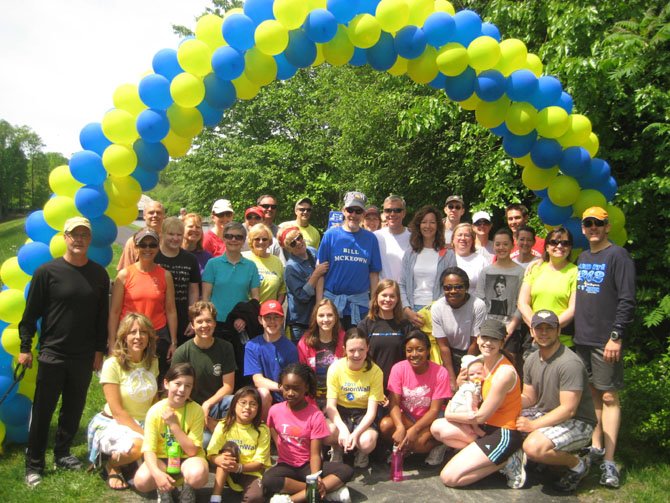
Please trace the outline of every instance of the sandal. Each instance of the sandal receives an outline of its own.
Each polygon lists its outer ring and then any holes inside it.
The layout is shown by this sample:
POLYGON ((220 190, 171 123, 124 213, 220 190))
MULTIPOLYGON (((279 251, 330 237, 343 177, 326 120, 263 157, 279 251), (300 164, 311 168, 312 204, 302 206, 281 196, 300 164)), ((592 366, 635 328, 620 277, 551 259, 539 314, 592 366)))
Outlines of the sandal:
POLYGON ((107 484, 110 489, 115 490, 126 490, 129 486, 126 481, 123 475, 119 473, 113 474, 108 474, 107 480, 107 484), (110 482, 112 480, 116 480, 121 481, 122 485, 116 487, 112 486, 110 482))

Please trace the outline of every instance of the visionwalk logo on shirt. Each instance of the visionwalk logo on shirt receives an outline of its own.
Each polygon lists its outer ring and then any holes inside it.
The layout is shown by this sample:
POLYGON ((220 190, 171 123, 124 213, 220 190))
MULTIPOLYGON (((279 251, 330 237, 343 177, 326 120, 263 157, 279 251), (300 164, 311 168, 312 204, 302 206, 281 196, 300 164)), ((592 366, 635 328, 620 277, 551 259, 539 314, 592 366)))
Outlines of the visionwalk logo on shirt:
POLYGON ((577 288, 582 291, 589 294, 598 294, 607 274, 607 264, 587 264, 579 264, 578 269, 577 288))

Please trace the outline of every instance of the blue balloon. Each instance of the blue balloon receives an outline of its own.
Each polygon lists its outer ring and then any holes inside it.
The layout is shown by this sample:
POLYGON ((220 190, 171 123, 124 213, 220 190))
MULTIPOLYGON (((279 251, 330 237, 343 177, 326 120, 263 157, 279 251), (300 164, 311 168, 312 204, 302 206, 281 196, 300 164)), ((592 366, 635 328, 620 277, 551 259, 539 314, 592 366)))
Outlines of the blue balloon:
POLYGON ((241 76, 244 70, 245 66, 244 54, 229 46, 219 47, 213 54, 211 62, 212 63, 212 67, 218 78, 225 80, 233 80, 241 76))
POLYGON ((274 19, 273 8, 273 4, 274 0, 246 0, 243 5, 243 10, 245 15, 252 19, 255 24, 258 25, 264 21, 274 19))
POLYGON ((595 158, 591 160, 590 165, 587 170, 583 171, 581 176, 578 178, 580 185, 583 189, 594 189, 598 190, 606 184, 611 174, 611 168, 607 162, 599 158, 595 158))
MULTIPOLYGON (((42 209, 31 213, 27 218, 25 224, 25 231, 29 238, 35 241, 44 243, 48 245, 52 237, 57 234, 57 230, 50 227, 44 218, 44 213, 42 209)), ((0 334, 2 330, 0 327, 0 334)))
POLYGON ((6 425, 6 432, 5 441, 8 443, 21 444, 25 444, 28 442, 29 430, 29 425, 30 424, 26 423, 15 426, 6 425))
POLYGON ((508 130, 508 129, 505 123, 504 122, 500 124, 500 125, 490 129, 490 131, 494 134, 499 137, 503 137, 503 138, 507 135, 513 134, 508 130))
POLYGON ((361 48, 355 47, 354 52, 350 60, 349 60, 348 64, 355 67, 359 67, 364 66, 367 62, 367 57, 366 50, 361 48))
POLYGON ((155 73, 160 75, 166 78, 170 81, 177 75, 184 72, 179 63, 176 50, 167 48, 158 51, 154 56, 152 62, 152 67, 155 73))
POLYGON ((599 189, 603 194, 609 203, 615 196, 618 190, 618 185, 615 179, 610 176, 606 183, 599 189))
POLYGON ((252 48, 255 42, 254 35, 256 26, 253 20, 249 17, 243 14, 236 13, 229 16, 224 20, 222 31, 225 41, 232 47, 240 51, 245 51, 252 48))
POLYGON ((365 51, 367 60, 371 67, 379 71, 385 71, 391 68, 397 60, 397 55, 393 36, 386 32, 382 32, 380 38, 376 44, 365 51))
POLYGON ((480 99, 487 102, 493 102, 499 100, 505 93, 506 85, 506 79, 498 70, 486 70, 481 72, 475 81, 475 91, 480 99))
POLYGON ((549 198, 545 198, 539 203, 537 211, 538 215, 544 223, 554 226, 561 225, 572 216, 572 206, 567 206, 561 207, 553 204, 549 198))
POLYGON ((161 143, 153 143, 147 142, 143 139, 139 139, 134 143, 133 148, 137 156, 138 164, 144 168, 156 171, 160 171, 166 167, 169 162, 169 154, 165 146, 161 143))
POLYGON ((376 14, 376 10, 380 0, 359 0, 359 4, 358 13, 365 13, 370 14, 374 16, 376 14))
POLYGON ((327 0, 327 10, 331 12, 339 24, 346 24, 354 18, 359 11, 359 0, 327 0))
POLYGON ((435 89, 442 90, 444 90, 446 85, 446 75, 445 75, 440 72, 438 72, 438 74, 432 81, 428 83, 428 85, 435 89))
POLYGON ((556 78, 552 76, 542 76, 538 79, 537 88, 528 101, 537 109, 540 110, 549 106, 553 106, 559 103, 563 90, 560 81, 556 78))
POLYGON ((151 108, 159 110, 166 110, 172 105, 173 101, 170 91, 170 81, 164 76, 157 74, 151 74, 144 77, 140 82, 138 88, 140 98, 144 104, 151 108))
POLYGON ((543 138, 539 138, 532 147, 530 153, 532 162, 538 167, 545 169, 551 168, 560 163, 562 156, 562 147, 556 140, 543 138))
POLYGON ((85 150, 73 154, 70 160, 69 166, 71 174, 78 182, 85 184, 102 184, 107 177, 107 173, 105 169, 100 155, 92 151, 85 150))
POLYGON ((32 407, 32 403, 30 399, 21 393, 15 393, 12 397, 5 400, 0 407, 0 420, 7 426, 14 426, 28 425, 32 407))
POLYGON ((150 108, 142 111, 138 116, 136 122, 136 128, 141 138, 148 142, 153 143, 159 142, 166 137, 170 129, 170 124, 166 112, 162 110, 155 110, 150 108))
POLYGON ((427 43, 437 48, 447 44, 448 42, 453 41, 456 33, 456 24, 453 17, 447 13, 442 11, 431 14, 425 21, 422 29, 426 37, 427 43))
POLYGON ((303 27, 308 37, 315 43, 325 43, 333 39, 336 35, 338 22, 330 11, 323 9, 316 9, 309 13, 303 27))
POLYGON ((563 225, 570 233, 573 239, 573 249, 580 248, 585 249, 589 247, 588 241, 582 232, 581 223, 581 219, 576 217, 571 217, 564 222, 563 225))
MULTIPOLYGON (((13 371, 13 356, 5 351, 0 346, 0 376, 5 375, 9 373, 11 375, 13 371)), ((5 389, 1 383, 0 385, 0 393, 4 393, 3 389, 5 389)), ((0 335, 4 329, 2 324, 0 324, 0 335)), ((4 327, 9 326, 5 322, 4 327)))
POLYGON ((196 108, 201 114, 203 118, 203 122, 206 127, 213 127, 219 124, 223 116, 223 110, 216 109, 210 106, 203 100, 196 108))
POLYGON ((506 80, 506 95, 513 101, 529 101, 536 92, 538 85, 538 78, 529 70, 523 69, 512 72, 506 80))
POLYGON ((494 39, 499 42, 501 41, 501 34, 497 26, 489 22, 483 22, 481 30, 483 36, 488 36, 494 39))
MULTIPOLYGON (((13 377, 10 373, 9 375, 5 374, 0 375, 0 396, 2 396, 6 393, 9 392, 9 393, 5 402, 9 401, 17 394, 18 385, 12 386, 14 382, 13 377)), ((0 347, 0 351, 7 354, 4 350, 0 347)))
POLYGON ((541 199, 549 197, 548 196, 548 190, 546 187, 545 189, 537 190, 533 191, 534 195, 541 199))
POLYGON ((284 52, 287 61, 292 65, 298 68, 306 68, 312 65, 316 59, 317 55, 317 49, 315 43, 307 37, 306 33, 302 30, 292 30, 289 34, 289 42, 284 52))
POLYGON ((425 34, 422 29, 412 25, 409 25, 398 31, 395 36, 395 48, 399 56, 410 60, 418 57, 424 52, 427 43, 425 34))
POLYGON ((104 134, 100 123, 89 123, 81 130, 79 140, 80 140, 80 144, 84 150, 92 151, 101 156, 107 147, 113 143, 104 135, 104 134))
POLYGON ((74 200, 76 206, 79 212, 88 219, 97 218, 104 214, 109 204, 109 199, 104 189, 103 185, 85 185, 77 190, 74 200))
POLYGON ((87 257, 91 260, 99 264, 104 267, 107 267, 111 261, 113 257, 113 251, 111 246, 100 247, 90 246, 87 253, 87 257))
POLYGON ((49 261, 53 258, 48 245, 41 242, 32 242, 22 245, 18 252, 18 262, 21 269, 27 274, 32 276, 37 268, 41 265, 49 261))
POLYGON ((457 42, 466 47, 477 37, 481 36, 482 24, 482 20, 478 14, 471 10, 466 9, 458 12, 454 15, 455 27, 455 34, 454 41, 457 42))
POLYGON ((567 93, 563 91, 559 100, 556 105, 562 108, 569 114, 571 114, 573 110, 573 105, 574 105, 572 97, 567 93))
POLYGON ((150 170, 147 170, 139 166, 130 174, 134 179, 138 181, 141 187, 142 191, 148 191, 155 187, 158 183, 159 177, 158 172, 150 170))
POLYGON ((559 166, 563 174, 577 178, 588 175, 591 159, 590 154, 582 147, 573 146, 565 149, 559 166))
MULTIPOLYGON (((31 281, 29 281, 24 288, 24 299, 28 299, 29 290, 30 290, 31 281)), ((42 320, 41 319, 37 321, 39 322, 38 323, 42 320)), ((39 324, 38 326, 38 331, 39 329, 39 324)))
POLYGON ((204 78, 205 91, 206 89, 204 101, 211 107, 218 110, 224 110, 233 106, 237 99, 235 87, 230 80, 225 80, 218 77, 214 74, 209 74, 204 78))
POLYGON ((280 54, 273 56, 277 64, 277 80, 287 80, 294 76, 297 72, 298 68, 289 63, 284 54, 280 52, 280 54))
POLYGON ((529 154, 537 139, 537 132, 534 130, 529 134, 521 136, 510 133, 504 136, 503 141, 503 148, 508 155, 514 158, 519 158, 529 154))
POLYGON ((449 98, 454 101, 464 101, 473 95, 476 77, 476 73, 472 67, 467 67, 460 75, 453 77, 446 77, 445 90, 446 93, 449 98))
POLYGON ((107 215, 103 215, 101 216, 90 220, 91 224, 92 239, 91 246, 100 247, 104 247, 111 246, 115 241, 118 234, 118 228, 115 222, 107 215))

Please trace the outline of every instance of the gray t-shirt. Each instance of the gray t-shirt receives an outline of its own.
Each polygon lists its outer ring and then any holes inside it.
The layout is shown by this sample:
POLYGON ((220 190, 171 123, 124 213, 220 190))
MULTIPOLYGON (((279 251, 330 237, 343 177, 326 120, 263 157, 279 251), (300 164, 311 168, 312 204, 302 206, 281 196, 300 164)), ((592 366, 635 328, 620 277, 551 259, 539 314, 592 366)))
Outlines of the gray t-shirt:
POLYGON ((539 351, 533 352, 527 359, 524 365, 524 383, 533 386, 537 397, 536 407, 543 413, 547 413, 556 408, 560 405, 560 391, 582 391, 581 398, 574 419, 582 421, 593 426, 597 424, 591 393, 588 386, 588 378, 586 369, 579 356, 562 344, 558 350, 546 361, 541 360, 539 351))
POLYGON ((479 328, 483 322, 486 316, 486 304, 480 299, 471 295, 464 305, 456 309, 448 305, 444 296, 434 303, 431 309, 431 313, 433 336, 437 339, 446 337, 451 348, 462 350, 467 350, 470 345, 470 338, 475 337, 479 335, 479 328))

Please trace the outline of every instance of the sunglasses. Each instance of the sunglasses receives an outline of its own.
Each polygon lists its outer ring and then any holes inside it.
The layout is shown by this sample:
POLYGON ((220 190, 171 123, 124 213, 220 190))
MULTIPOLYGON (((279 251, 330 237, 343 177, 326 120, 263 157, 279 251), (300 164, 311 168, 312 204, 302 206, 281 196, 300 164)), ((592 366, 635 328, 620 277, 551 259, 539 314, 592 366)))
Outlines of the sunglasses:
POLYGON ((137 246, 142 249, 147 249, 147 248, 151 249, 155 249, 159 247, 158 243, 153 242, 149 243, 140 242, 137 246))
POLYGON ((254 243, 255 242, 259 242, 264 243, 269 241, 269 238, 261 237, 255 237, 257 238, 253 238, 254 243))
POLYGON ((604 227, 605 225, 605 221, 599 220, 594 218, 590 218, 582 221, 582 226, 585 228, 590 228, 594 226, 597 227, 604 227))
POLYGON ((564 247, 568 247, 572 245, 571 244, 570 241, 566 240, 559 240, 553 239, 548 241, 548 244, 552 246, 558 246, 560 245, 564 247))
POLYGON ((300 234, 290 242, 289 245, 290 248, 294 248, 299 243, 303 241, 304 241, 304 239, 302 235, 300 234))
POLYGON ((345 210, 347 213, 360 215, 364 213, 364 211, 362 208, 358 207, 348 207, 350 208, 345 208, 345 210))
POLYGON ((457 284, 455 285, 443 285, 443 290, 447 292, 454 291, 461 291, 465 289, 465 285, 463 284, 457 284))
POLYGON ((248 220, 260 220, 263 218, 256 214, 250 214, 245 217, 248 220))
POLYGON ((231 212, 223 212, 219 213, 215 213, 215 216, 219 218, 228 217, 232 217, 233 213, 231 212))
POLYGON ((308 213, 312 212, 312 208, 306 208, 301 207, 297 208, 297 210, 302 213, 302 212, 307 213, 308 213))
POLYGON ((265 209, 267 210, 269 209, 273 209, 273 210, 278 208, 278 205, 276 204, 262 204, 258 206, 260 206, 265 209))
POLYGON ((448 204, 447 207, 450 210, 461 210, 463 207, 460 205, 448 204))
POLYGON ((91 238, 91 233, 85 232, 83 233, 79 232, 73 233, 73 232, 64 233, 72 239, 87 239, 91 238))
POLYGON ((492 223, 486 220, 479 220, 472 225, 476 225, 475 226, 492 225, 490 224, 492 223))
POLYGON ((404 210, 404 208, 384 208, 383 211, 386 214, 393 214, 391 213, 399 214, 403 212, 404 210))
POLYGON ((240 234, 236 234, 226 233, 223 237, 227 240, 235 240, 242 241, 245 239, 244 235, 240 234))

